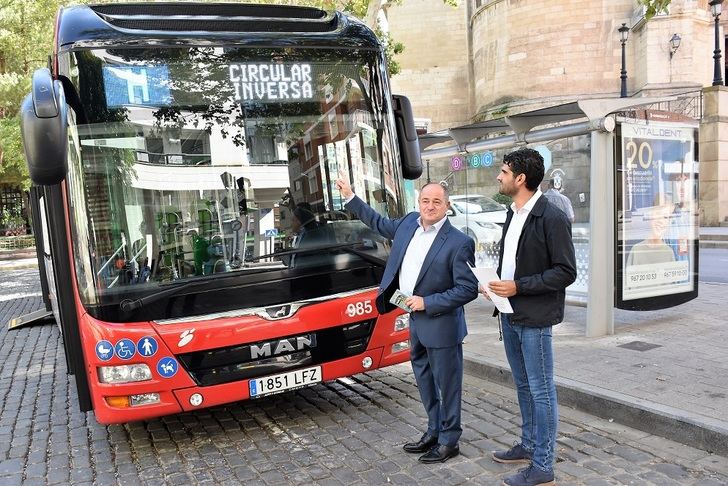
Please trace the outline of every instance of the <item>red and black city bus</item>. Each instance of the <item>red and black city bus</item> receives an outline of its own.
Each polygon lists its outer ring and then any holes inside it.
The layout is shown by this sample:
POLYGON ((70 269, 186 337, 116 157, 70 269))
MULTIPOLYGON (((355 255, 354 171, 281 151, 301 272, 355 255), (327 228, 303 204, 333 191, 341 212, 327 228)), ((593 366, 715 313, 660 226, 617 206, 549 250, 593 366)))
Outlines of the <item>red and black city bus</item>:
POLYGON ((358 195, 387 217, 401 216, 405 209, 404 179, 417 179, 423 168, 408 99, 391 95, 383 49, 369 27, 341 13, 301 7, 233 4, 139 3, 69 7, 59 12, 49 69, 38 69, 22 109, 22 131, 33 188, 34 219, 44 297, 61 330, 69 372, 75 375, 81 410, 92 410, 100 423, 120 423, 259 397, 408 360, 408 315, 377 313, 374 301, 390 244, 349 214, 334 183, 340 170, 347 173, 358 195))

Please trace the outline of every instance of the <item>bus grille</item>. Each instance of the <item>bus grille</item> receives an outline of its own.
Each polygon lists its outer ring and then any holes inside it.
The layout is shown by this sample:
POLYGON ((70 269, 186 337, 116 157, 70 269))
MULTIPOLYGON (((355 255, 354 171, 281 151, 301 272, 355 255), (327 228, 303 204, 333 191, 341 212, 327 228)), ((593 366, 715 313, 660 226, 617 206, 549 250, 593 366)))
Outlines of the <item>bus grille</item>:
POLYGON ((169 4, 139 3, 120 5, 109 4, 92 6, 92 10, 110 24, 116 27, 133 30, 186 32, 191 31, 226 32, 329 32, 337 29, 337 16, 316 8, 291 6, 228 4, 205 4, 183 3, 169 4))
POLYGON ((178 359, 198 385, 207 386, 260 377, 283 372, 303 366, 311 366, 328 362, 361 353, 366 349, 376 321, 372 319, 342 326, 317 330, 305 334, 281 337, 270 341, 263 341, 178 355, 178 359))

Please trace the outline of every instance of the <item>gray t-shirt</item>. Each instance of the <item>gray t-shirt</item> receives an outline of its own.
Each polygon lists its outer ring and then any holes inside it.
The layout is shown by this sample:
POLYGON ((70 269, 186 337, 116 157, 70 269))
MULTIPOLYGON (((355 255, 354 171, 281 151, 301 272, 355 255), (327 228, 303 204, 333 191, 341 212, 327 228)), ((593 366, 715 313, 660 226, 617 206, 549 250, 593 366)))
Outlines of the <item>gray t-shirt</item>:
POLYGON ((643 241, 633 246, 628 256, 627 262, 627 266, 638 265, 664 263, 675 261, 674 253, 671 247, 664 242, 658 243, 651 243, 643 241))

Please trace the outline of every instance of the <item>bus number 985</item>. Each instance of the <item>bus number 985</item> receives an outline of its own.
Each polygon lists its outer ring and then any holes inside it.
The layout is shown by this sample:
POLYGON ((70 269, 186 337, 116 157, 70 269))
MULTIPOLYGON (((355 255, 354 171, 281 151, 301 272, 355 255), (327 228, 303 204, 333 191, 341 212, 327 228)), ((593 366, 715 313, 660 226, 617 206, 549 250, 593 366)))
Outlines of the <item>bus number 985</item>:
POLYGON ((362 301, 348 304, 346 310, 346 314, 350 317, 359 316, 371 313, 373 309, 372 307, 371 300, 362 301))

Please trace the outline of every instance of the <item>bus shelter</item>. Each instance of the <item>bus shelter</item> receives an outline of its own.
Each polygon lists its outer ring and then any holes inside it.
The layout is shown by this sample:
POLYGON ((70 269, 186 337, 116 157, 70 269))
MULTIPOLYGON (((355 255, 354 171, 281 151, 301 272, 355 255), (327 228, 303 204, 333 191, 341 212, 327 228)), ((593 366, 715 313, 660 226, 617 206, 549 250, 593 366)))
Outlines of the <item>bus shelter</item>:
POLYGON ((586 336, 600 336, 614 333, 614 308, 649 310, 677 305, 697 296, 697 179, 698 165, 696 161, 697 124, 673 114, 639 109, 673 98, 609 99, 579 100, 421 135, 419 141, 427 180, 447 181, 451 195, 450 222, 476 240, 476 263, 481 266, 496 266, 501 225, 505 220, 507 199, 498 194, 497 176, 505 153, 520 146, 528 146, 539 151, 546 162, 543 190, 554 188, 568 200, 573 217, 572 230, 577 259, 577 281, 567 289, 567 300, 587 307, 586 336))

